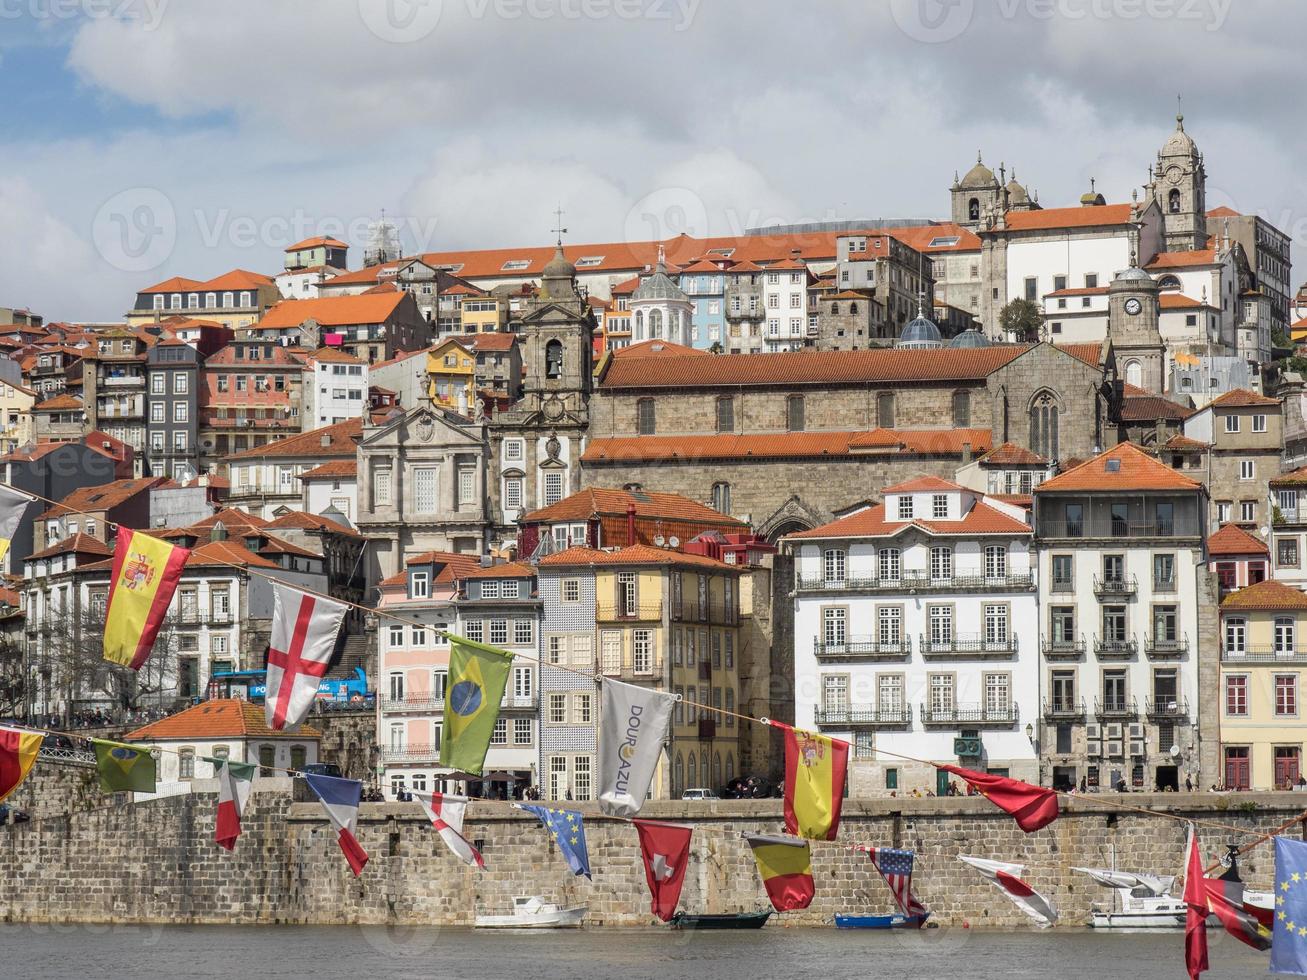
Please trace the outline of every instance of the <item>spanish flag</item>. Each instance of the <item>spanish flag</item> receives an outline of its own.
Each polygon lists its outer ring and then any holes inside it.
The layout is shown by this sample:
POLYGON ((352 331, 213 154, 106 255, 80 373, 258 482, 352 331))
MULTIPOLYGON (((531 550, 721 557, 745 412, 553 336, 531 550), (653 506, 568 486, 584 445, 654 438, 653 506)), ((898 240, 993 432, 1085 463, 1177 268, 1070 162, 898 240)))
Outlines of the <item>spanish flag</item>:
POLYGON ((752 850, 759 873, 773 907, 780 912, 807 908, 813 898, 815 889, 811 866, 810 845, 806 840, 782 836, 748 836, 747 840, 752 850))
POLYGON ((784 813, 787 832, 807 839, 822 840, 836 839, 845 788, 849 743, 796 729, 774 720, 770 723, 784 731, 786 771, 784 795, 784 813))
POLYGON ((475 775, 481 774, 506 687, 513 656, 510 652, 450 634, 451 651, 441 735, 440 765, 475 775))
POLYGON ((6 485, 0 485, 0 561, 3 561, 28 506, 33 502, 32 498, 6 485))
POLYGON ((30 771, 37 757, 43 741, 43 734, 8 728, 0 728, 0 802, 18 788, 30 771))
POLYGON ((148 535, 120 527, 116 540, 104 635, 104 660, 138 671, 148 658, 190 552, 148 535))

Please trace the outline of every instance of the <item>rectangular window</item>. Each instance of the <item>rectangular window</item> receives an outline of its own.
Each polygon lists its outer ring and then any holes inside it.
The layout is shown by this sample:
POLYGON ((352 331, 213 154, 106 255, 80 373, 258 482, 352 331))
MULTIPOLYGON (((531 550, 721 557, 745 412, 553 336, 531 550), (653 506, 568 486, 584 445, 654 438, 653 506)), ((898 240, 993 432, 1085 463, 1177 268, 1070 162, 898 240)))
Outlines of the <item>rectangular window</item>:
POLYGON ((1009 674, 1003 673, 986 673, 984 677, 985 703, 984 707, 987 715, 1001 716, 1009 711, 1011 706, 1011 678, 1009 674))
POLYGON ((458 472, 458 509, 476 508, 477 503, 475 486, 476 471, 470 468, 460 468, 458 472))
POLYGON ((474 619, 465 621, 463 628, 464 635, 469 639, 479 642, 484 642, 484 622, 481 620, 474 619))
POLYGON ((1277 538, 1276 545, 1277 566, 1298 568, 1299 561, 1298 538, 1277 538))
POLYGON ((884 548, 879 550, 878 555, 879 578, 883 581, 894 582, 898 581, 901 577, 900 550, 895 548, 884 548))
POLYGON ((493 728, 490 740, 490 745, 508 745, 508 739, 507 719, 501 717, 497 719, 493 728))
POLYGON ((488 629, 488 638, 487 642, 496 646, 502 646, 508 643, 508 621, 505 619, 490 619, 488 629))
POLYGON ((804 396, 800 395, 789 395, 786 400, 787 410, 787 425, 788 431, 795 432, 804 431, 805 427, 804 396))
POLYGON ((823 709, 828 712, 842 712, 848 710, 848 675, 823 675, 822 682, 823 709))
POLYGON ((844 550, 836 549, 829 549, 824 552, 823 557, 824 580, 827 586, 842 585, 846 579, 847 554, 844 550))
POLYGON ((1297 690, 1298 674, 1277 674, 1274 679, 1275 699, 1275 716, 1295 716, 1297 712, 1297 690))
POLYGON ((529 745, 533 743, 532 719, 526 718, 514 719, 514 744, 519 745, 529 745))
POLYGON ((1002 648, 1006 646, 1009 640, 1008 621, 1008 607, 1004 605, 984 605, 985 639, 986 645, 1002 648))
POLYGON ((632 652, 632 668, 635 673, 653 673, 653 630, 641 629, 633 631, 632 638, 633 645, 632 652))
POLYGON ((534 628, 534 624, 533 620, 527 619, 519 619, 514 621, 514 643, 517 645, 529 645, 533 643, 534 628))
POLYGON ((929 674, 928 681, 929 708, 931 712, 940 713, 952 712, 955 708, 955 680, 952 674, 929 674))
POLYGON ((410 577, 410 586, 411 598, 416 599, 429 598, 429 574, 425 571, 412 573, 410 577))
POLYGON ((1238 433, 1240 430, 1240 416, 1233 414, 1227 414, 1224 418, 1224 430, 1228 433, 1238 433))
POLYGON ((548 721, 552 724, 565 724, 567 720, 567 695, 563 693, 549 693, 548 698, 548 721))
POLYGON ((1267 430, 1267 417, 1263 414, 1257 414, 1252 416, 1252 431, 1255 433, 1265 433, 1267 430))
POLYGON ((432 467, 419 467, 414 470, 414 505, 417 512, 423 514, 431 514, 436 512, 438 508, 437 499, 437 470, 432 467))
POLYGON ((1248 687, 1248 675, 1227 675, 1225 689, 1225 711, 1227 716, 1236 717, 1247 717, 1249 710, 1248 687))
POLYGON ((620 631, 608 630, 601 633, 601 670, 607 674, 615 674, 620 672, 622 664, 622 635, 620 631))
POLYGON ((878 607, 877 614, 878 642, 883 645, 892 649, 902 643, 902 610, 898 607, 878 607))
POLYGON ((731 397, 719 397, 716 402, 716 424, 718 433, 729 433, 734 431, 734 403, 731 397))
POLYGON ((545 476, 544 505, 549 506, 563 499, 563 493, 564 481, 563 474, 556 472, 547 472, 545 476))
POLYGON ((1007 550, 1005 546, 999 545, 997 546, 987 546, 985 550, 985 574, 987 579, 1004 579, 1007 575, 1007 550))
POLYGON ((944 494, 936 494, 932 496, 932 517, 935 519, 946 519, 948 516, 948 497, 944 494))
POLYGON ((933 605, 928 607, 929 639, 933 650, 948 649, 953 641, 953 607, 946 605, 933 605))
POLYGON ((953 578, 953 549, 948 546, 933 546, 930 550, 930 577, 933 582, 945 582, 953 578))
POLYGON ((1274 652, 1278 655, 1293 655, 1296 650, 1296 621, 1291 617, 1276 617, 1274 624, 1274 652))
POLYGON ((1176 588, 1175 567, 1175 554, 1159 554, 1153 556, 1153 582, 1155 591, 1175 592, 1176 588))
POLYGON ((1052 555, 1052 579, 1053 591, 1061 592, 1073 590, 1073 555, 1052 555))
POLYGON ((846 631, 847 611, 841 607, 822 609, 822 630, 823 642, 827 648, 836 648, 843 647, 846 641, 846 631))
POLYGON ((1240 481, 1250 481, 1255 479, 1255 460, 1240 460, 1240 481))
POLYGON ((593 694, 588 692, 574 694, 573 724, 587 724, 593 723, 593 694))

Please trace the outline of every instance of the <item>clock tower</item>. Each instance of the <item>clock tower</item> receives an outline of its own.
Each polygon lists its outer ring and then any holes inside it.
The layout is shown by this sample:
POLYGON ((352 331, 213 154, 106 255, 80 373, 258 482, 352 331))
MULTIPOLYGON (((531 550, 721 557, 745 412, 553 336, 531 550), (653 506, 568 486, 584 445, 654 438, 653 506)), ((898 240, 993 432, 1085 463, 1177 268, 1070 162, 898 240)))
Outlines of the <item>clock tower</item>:
POLYGON ((1113 348, 1120 375, 1126 383, 1156 394, 1163 393, 1165 386, 1165 353, 1159 327, 1160 303, 1158 282, 1146 272, 1132 265, 1130 269, 1118 273, 1108 288, 1109 308, 1107 337, 1113 348))
POLYGON ((1205 170, 1202 156, 1193 140, 1184 129, 1184 117, 1179 112, 1176 117, 1176 128, 1159 152, 1157 165, 1150 176, 1149 191, 1163 215, 1163 243, 1166 251, 1188 251, 1206 249, 1207 243, 1205 184, 1205 170))

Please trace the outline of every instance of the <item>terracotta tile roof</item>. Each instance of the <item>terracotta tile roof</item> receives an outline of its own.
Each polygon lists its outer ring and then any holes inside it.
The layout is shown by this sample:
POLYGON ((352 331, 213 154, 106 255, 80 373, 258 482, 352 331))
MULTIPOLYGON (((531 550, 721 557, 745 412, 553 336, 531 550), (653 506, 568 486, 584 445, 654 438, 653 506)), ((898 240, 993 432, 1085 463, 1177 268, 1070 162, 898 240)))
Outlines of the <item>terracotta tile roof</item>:
POLYGON ((983 465, 999 466, 1012 465, 1041 465, 1045 466, 1049 463, 1048 459, 1026 448, 1007 442, 995 448, 978 460, 983 465))
POLYGON ((360 365, 365 362, 343 351, 334 348, 324 347, 316 350, 308 354, 308 359, 328 363, 336 363, 360 365))
POLYGON ((218 699, 204 702, 130 732, 124 736, 124 740, 135 741, 187 740, 204 741, 221 738, 277 738, 312 739, 321 738, 321 731, 304 723, 295 731, 274 731, 267 726, 263 706, 236 699, 218 699))
POLYGON ((1042 230, 1122 225, 1130 223, 1132 208, 1130 204, 1054 208, 1028 211, 1008 211, 1005 215, 1006 228, 1011 231, 1042 230))
POLYGON ((1191 309, 1210 306, 1183 294, 1175 293, 1162 293, 1159 298, 1160 309, 1164 310, 1173 309, 1191 309))
POLYGON ((647 358, 651 357, 666 358, 681 356, 700 357, 710 357, 714 356, 707 351, 677 344, 663 340, 646 340, 612 352, 612 357, 635 358, 647 358))
POLYGON ((163 485, 168 482, 164 477, 119 480, 97 486, 81 488, 70 493, 57 505, 52 506, 40 515, 38 519, 81 513, 107 511, 154 487, 163 485))
POLYGON ((1109 291, 1108 287, 1075 287, 1060 289, 1044 294, 1047 297, 1062 297, 1081 296, 1106 295, 1109 291))
POLYGON ((1081 361, 1094 367, 1098 367, 1102 354, 1102 344, 1097 342, 1091 343, 1077 343, 1057 345, 1063 351, 1081 361))
POLYGON ((816 458, 878 452, 923 455, 957 455, 963 452, 962 442, 971 441, 973 452, 982 453, 990 448, 991 433, 989 429, 913 430, 892 430, 880 429, 869 432, 816 431, 745 435, 720 434, 695 436, 648 436, 590 439, 581 461, 591 463, 666 460, 690 461, 723 459, 816 458))
POLYGON ((1267 397, 1243 388, 1229 391, 1210 402, 1210 406, 1231 407, 1277 406, 1281 404, 1278 399, 1267 397))
POLYGON ((292 529, 310 531, 318 531, 323 530, 354 537, 362 537, 357 531, 328 518, 319 515, 315 515, 302 511, 292 511, 278 517, 266 525, 268 530, 292 529))
POLYGON ((226 457, 227 462, 268 458, 353 457, 356 450, 356 439, 362 436, 362 420, 357 418, 291 436, 261 446, 248 448, 226 457))
POLYGON ((1181 421, 1194 414, 1195 410, 1170 400, 1160 395, 1150 393, 1127 385, 1120 409, 1121 420, 1129 422, 1146 421, 1161 419, 1181 421))
POLYGON ((299 480, 309 480, 351 478, 357 478, 357 457, 347 459, 333 460, 298 475, 299 480))
POLYGON ((705 505, 678 494, 646 491, 631 491, 593 487, 582 490, 552 505, 537 510, 523 516, 520 521, 525 524, 544 523, 566 520, 582 520, 605 515, 626 516, 629 507, 634 506, 637 517, 685 520, 743 528, 744 524, 705 505))
POLYGON ((33 411, 62 411, 81 409, 85 406, 80 399, 66 393, 62 393, 34 405, 33 411))
POLYGON ((79 532, 29 556, 28 561, 64 554, 86 554, 107 557, 113 555, 113 550, 98 539, 84 533, 79 532))
POLYGON ((331 237, 325 237, 321 236, 308 239, 290 246, 285 249, 286 252, 291 252, 311 249, 320 247, 333 248, 349 248, 348 244, 331 237))
MULTIPOLYGON (((881 229, 879 234, 887 234, 912 248, 926 253, 945 252, 960 252, 981 251, 981 239, 973 232, 949 221, 936 224, 881 229), (950 244, 930 244, 933 241, 957 238, 957 242, 950 244)), ((868 238, 877 235, 877 231, 867 231, 868 238)))
POLYGON ((230 539, 206 542, 193 549, 186 562, 186 567, 227 566, 235 565, 242 567, 275 568, 280 567, 275 563, 253 552, 242 543, 230 539))
POLYGON ((1190 251, 1162 252, 1153 257, 1152 261, 1146 266, 1146 270, 1191 267, 1201 265, 1211 265, 1217 262, 1215 249, 1203 249, 1190 251))
POLYGON ((487 351, 491 352, 508 351, 518 344, 518 336, 512 333, 504 332, 483 332, 469 337, 472 347, 477 351, 487 351))
POLYGON ((1178 490, 1199 490, 1203 485, 1180 474, 1131 443, 1121 443, 1115 447, 1035 487, 1034 494, 1064 491, 1178 490), (1108 470, 1108 462, 1117 460, 1118 468, 1108 470))
POLYGON ((934 491, 948 491, 967 490, 969 489, 956 483, 933 476, 921 476, 883 489, 882 494, 923 492, 934 491))
POLYGON ((1210 556, 1255 554, 1269 555, 1269 547, 1262 540, 1235 524, 1227 523, 1208 539, 1208 552, 1210 556))
POLYGON ((1030 508, 1033 504, 1033 496, 1029 494, 985 494, 985 499, 990 499, 1009 504, 1026 508, 1030 508))
POLYGON ((669 550, 641 544, 637 544, 611 551, 577 547, 573 547, 559 553, 542 558, 540 562, 541 567, 587 565, 621 566, 632 565, 657 565, 697 567, 718 570, 739 570, 740 566, 730 565, 709 557, 669 550))
POLYGON ((1292 471, 1278 475, 1269 480, 1269 486, 1273 488, 1278 487, 1288 487, 1292 486, 1307 487, 1307 465, 1292 471))
POLYGON ((428 353, 429 350, 434 348, 425 348, 413 351, 403 351, 399 352, 393 357, 386 360, 375 362, 370 366, 372 370, 392 365, 409 359, 416 356, 428 353))
POLYGON ((400 572, 381 580, 378 584, 378 588, 386 588, 400 586, 406 586, 407 582, 407 572, 400 572))
POLYGON ((1160 446, 1159 450, 1184 451, 1203 451, 1210 448, 1210 444, 1199 440, 1193 439, 1177 433, 1160 446))
MULTIPOLYGON (((474 555, 436 551, 429 551, 405 559, 405 566, 421 564, 436 564, 441 566, 435 577, 435 584, 451 584, 457 580, 480 568, 479 556, 474 555)), ((403 572, 397 576, 402 583, 405 577, 403 572)))
POLYGON ((1206 216, 1210 218, 1235 217, 1241 217, 1241 213, 1227 206, 1222 205, 1207 212, 1206 216))
POLYGON ((283 300, 270 309, 255 326, 261 329, 277 329, 298 327, 311 318, 324 327, 384 323, 391 317, 408 294, 402 291, 377 294, 345 295, 308 299, 283 300))
POLYGON ((1001 534, 1006 535, 1031 533, 1030 526, 978 501, 961 520, 953 521, 928 520, 919 518, 905 521, 885 519, 885 507, 882 503, 813 529, 785 536, 786 540, 799 539, 824 539, 848 537, 880 537, 893 536, 910 527, 922 529, 933 535, 961 536, 1001 534))
POLYGON ((1029 349, 1030 345, 1009 345, 975 349, 944 348, 935 350, 885 349, 849 351, 803 351, 786 353, 738 354, 655 358, 641 355, 639 345, 614 353, 600 379, 601 388, 714 387, 724 385, 792 385, 947 380, 982 380, 1029 349))
POLYGON ((208 281, 197 281, 177 276, 156 285, 141 290, 142 294, 173 292, 190 292, 229 289, 256 289, 260 287, 274 285, 274 280, 270 277, 257 273, 236 269, 208 281))
MULTIPOLYGON (((322 559, 322 554, 309 550, 277 537, 265 536, 263 542, 257 545, 257 552, 260 556, 284 554, 301 557, 322 559)), ((255 535, 246 535, 245 539, 249 548, 255 535)))
POLYGON ((460 574, 459 578, 527 578, 535 576, 536 572, 533 566, 520 562, 506 562, 482 568, 479 564, 460 574))
POLYGON ((243 527, 258 528, 266 526, 269 522, 258 516, 236 508, 224 508, 190 526, 191 531, 208 531, 220 522, 231 532, 243 527))
POLYGON ((1307 609, 1307 595, 1300 590, 1273 579, 1268 579, 1261 582, 1230 593, 1221 602, 1221 610, 1250 610, 1307 609))

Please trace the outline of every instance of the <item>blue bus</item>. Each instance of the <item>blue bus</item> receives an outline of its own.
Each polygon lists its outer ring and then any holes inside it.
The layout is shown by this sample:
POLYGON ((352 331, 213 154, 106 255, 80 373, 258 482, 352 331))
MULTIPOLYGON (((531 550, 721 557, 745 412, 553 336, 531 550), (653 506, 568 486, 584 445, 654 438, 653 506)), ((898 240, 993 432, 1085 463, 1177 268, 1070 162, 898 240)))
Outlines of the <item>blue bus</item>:
MULTIPOLYGON (((207 690, 207 700, 235 697, 255 703, 262 703, 266 696, 266 669, 222 672, 211 675, 207 690)), ((349 678, 323 678, 320 682, 317 696, 319 701, 328 701, 337 704, 367 704, 373 702, 373 694, 369 692, 365 673, 362 668, 356 668, 349 678)))

